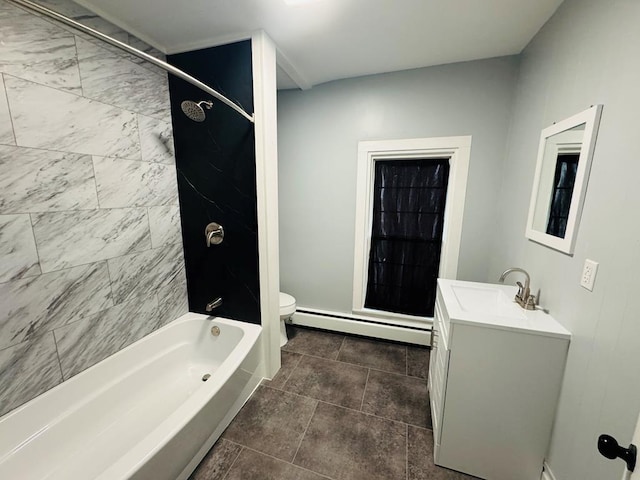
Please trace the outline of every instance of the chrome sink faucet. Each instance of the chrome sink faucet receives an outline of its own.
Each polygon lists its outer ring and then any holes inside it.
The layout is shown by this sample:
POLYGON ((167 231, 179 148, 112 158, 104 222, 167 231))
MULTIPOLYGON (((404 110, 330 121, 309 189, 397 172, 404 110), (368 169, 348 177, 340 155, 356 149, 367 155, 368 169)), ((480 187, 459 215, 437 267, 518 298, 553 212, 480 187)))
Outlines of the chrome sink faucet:
POLYGON ((535 295, 531 295, 530 290, 530 275, 523 269, 515 267, 506 270, 502 273, 499 279, 499 283, 504 283, 506 276, 512 273, 517 272, 524 274, 525 278, 525 283, 523 286, 521 282, 515 282, 519 289, 515 297, 515 301, 523 308, 527 310, 535 310, 536 306, 536 300, 535 295))

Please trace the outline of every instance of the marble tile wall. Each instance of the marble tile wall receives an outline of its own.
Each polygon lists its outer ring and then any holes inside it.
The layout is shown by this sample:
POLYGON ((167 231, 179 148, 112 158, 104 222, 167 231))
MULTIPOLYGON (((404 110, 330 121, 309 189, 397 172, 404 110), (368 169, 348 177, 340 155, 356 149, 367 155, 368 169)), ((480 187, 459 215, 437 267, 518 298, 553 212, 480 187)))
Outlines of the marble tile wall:
MULTIPOLYGON (((64 25, 27 12, 6 2, 0 2, 0 307, 0 416, 87 368, 186 312, 188 308, 168 86, 165 72, 64 25)), ((45 5, 157 56, 161 53, 69 0, 40 0, 45 5)))

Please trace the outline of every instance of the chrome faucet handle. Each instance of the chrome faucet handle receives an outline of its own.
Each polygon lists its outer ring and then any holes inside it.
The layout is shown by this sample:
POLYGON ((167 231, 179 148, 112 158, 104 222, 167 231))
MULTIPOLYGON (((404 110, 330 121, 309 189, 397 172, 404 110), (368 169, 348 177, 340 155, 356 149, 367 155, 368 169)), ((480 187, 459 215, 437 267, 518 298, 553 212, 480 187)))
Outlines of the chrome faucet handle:
POLYGON ((524 300, 524 304, 523 308, 527 310, 535 310, 537 305, 536 302, 536 296, 534 295, 528 295, 524 300))

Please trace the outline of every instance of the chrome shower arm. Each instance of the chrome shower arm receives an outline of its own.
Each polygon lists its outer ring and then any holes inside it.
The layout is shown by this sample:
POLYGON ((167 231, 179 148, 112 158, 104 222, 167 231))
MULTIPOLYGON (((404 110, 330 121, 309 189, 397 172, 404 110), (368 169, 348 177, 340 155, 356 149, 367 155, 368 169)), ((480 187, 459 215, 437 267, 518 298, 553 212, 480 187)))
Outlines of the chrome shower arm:
POLYGON ((254 115, 248 113, 237 104, 199 80, 195 78, 183 71, 167 63, 129 45, 113 38, 94 29, 86 26, 59 13, 29 0, 5 0, 7 1, 61 22, 79 30, 155 65, 183 80, 199 88, 233 109, 252 123, 254 123, 254 115))

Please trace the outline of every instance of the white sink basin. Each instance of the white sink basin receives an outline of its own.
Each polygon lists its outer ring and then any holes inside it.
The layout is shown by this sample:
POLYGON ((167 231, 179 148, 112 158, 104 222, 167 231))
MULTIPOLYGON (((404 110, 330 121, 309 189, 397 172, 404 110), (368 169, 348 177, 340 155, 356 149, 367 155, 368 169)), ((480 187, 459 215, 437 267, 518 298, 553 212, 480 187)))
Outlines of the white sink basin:
POLYGON ((456 323, 522 332, 530 332, 535 334, 560 338, 570 338, 570 333, 558 322, 553 317, 541 310, 525 310, 515 303, 514 297, 517 292, 517 287, 512 285, 494 284, 444 279, 438 279, 438 288, 439 297, 445 306, 449 317, 445 319, 445 323, 456 323))
POLYGON ((461 310, 465 312, 518 319, 524 319, 525 316, 521 308, 515 302, 512 297, 507 296, 499 286, 493 287, 491 285, 481 286, 472 286, 455 284, 450 286, 461 310))

